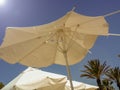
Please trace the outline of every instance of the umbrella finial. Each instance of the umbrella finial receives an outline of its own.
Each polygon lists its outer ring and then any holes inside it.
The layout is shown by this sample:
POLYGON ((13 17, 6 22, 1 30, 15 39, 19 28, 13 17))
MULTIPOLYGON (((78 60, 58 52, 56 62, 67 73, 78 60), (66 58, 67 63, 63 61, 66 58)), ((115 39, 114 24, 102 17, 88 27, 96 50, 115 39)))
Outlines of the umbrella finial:
POLYGON ((73 6, 72 10, 73 12, 76 8, 76 6, 73 6))

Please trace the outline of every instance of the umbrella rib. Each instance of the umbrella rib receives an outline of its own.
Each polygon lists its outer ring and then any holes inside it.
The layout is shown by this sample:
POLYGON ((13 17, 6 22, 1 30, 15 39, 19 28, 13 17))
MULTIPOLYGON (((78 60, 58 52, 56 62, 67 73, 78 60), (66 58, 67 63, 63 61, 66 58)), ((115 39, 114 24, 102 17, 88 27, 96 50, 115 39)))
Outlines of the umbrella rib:
MULTIPOLYGON (((81 47, 82 47, 88 51, 90 51, 84 47, 76 42, 76 41, 71 38, 67 35, 66 36, 71 39, 71 45, 72 43, 71 47, 73 45, 72 41, 73 42, 80 46, 81 47)), ((70 45, 68 49, 69 51, 70 47, 70 45)))
MULTIPOLYGON (((36 34, 36 33, 25 31, 19 28, 20 29, 16 28, 12 28, 12 30, 15 30, 28 33, 32 34, 36 34)), ((10 28, 9 26, 8 29, 10 28)))
POLYGON ((35 37, 30 39, 17 43, 16 43, 9 45, 2 47, 0 47, 1 48, 6 48, 17 44, 24 43, 24 42, 36 39, 38 37, 35 37))
MULTIPOLYGON (((16 28, 18 27, 9 27, 6 29, 10 29, 19 31, 32 34, 38 34, 39 32, 34 33, 36 32, 31 32, 23 30, 25 28, 27 28, 27 27, 25 27, 21 28, 23 27, 16 28)), ((32 29, 36 30, 36 27, 38 26, 33 26, 35 27, 29 27, 28 28, 32 28, 32 29)), ((44 33, 45 33, 49 31, 44 31, 44 33)), ((43 29, 38 29, 41 30, 45 30, 43 29)), ((49 30, 48 28, 47 30, 49 30)))
POLYGON ((63 43, 62 41, 63 48, 63 52, 68 50, 67 49, 65 46, 66 41, 65 34, 66 33, 63 33, 63 43))
POLYGON ((59 49, 56 49, 60 52, 63 52, 63 50, 59 45, 58 40, 57 43, 58 46, 56 47, 59 49))
MULTIPOLYGON (((23 61, 21 60, 23 59, 27 56, 31 54, 32 52, 36 50, 43 45, 47 43, 48 42, 44 42, 37 47, 28 53, 23 57, 20 59, 19 60, 19 61, 23 61)), ((51 37, 47 40, 45 41, 49 41, 52 37, 56 35, 56 31, 52 36, 51 34, 51 37)))
MULTIPOLYGON (((60 52, 61 52, 59 49, 56 49, 55 54, 53 57, 54 57, 54 61, 55 63, 56 53, 57 55, 57 50, 60 52)), ((58 48, 59 45, 57 44, 56 48, 58 48)))
POLYGON ((69 18, 73 11, 70 11, 68 14, 68 15, 63 25, 65 26, 65 24, 69 18))
POLYGON ((56 42, 57 44, 56 48, 57 48, 55 52, 54 58, 54 62, 55 62, 55 58, 57 53, 57 50, 62 53, 62 49, 59 45, 59 40, 58 42, 59 37, 57 37, 57 41, 56 42))
POLYGON ((79 23, 80 26, 90 22, 92 22, 102 18, 102 16, 100 17, 96 17, 98 18, 93 19, 83 22, 80 24, 79 23))
MULTIPOLYGON (((114 12, 104 15, 103 14, 103 17, 107 17, 115 14, 120 13, 120 10, 114 12)), ((92 21, 98 20, 98 19, 102 18, 102 16, 100 17, 99 17, 93 20, 93 19, 87 21, 80 24, 81 25, 88 23, 92 21)))
MULTIPOLYGON (((69 50, 73 43, 72 42, 73 40, 72 39, 75 35, 74 34, 76 33, 73 33, 69 43, 68 46, 67 50, 69 50)), ((77 25, 74 32, 76 32, 78 27, 80 26, 78 25, 77 25)), ((69 37, 68 34, 67 36, 69 37)))
POLYGON ((27 41, 33 40, 37 38, 47 37, 49 36, 46 35, 42 36, 36 36, 30 39, 25 40, 20 42, 9 45, 8 45, 4 47, 0 47, 3 48, 10 47, 10 46, 23 43, 27 41))

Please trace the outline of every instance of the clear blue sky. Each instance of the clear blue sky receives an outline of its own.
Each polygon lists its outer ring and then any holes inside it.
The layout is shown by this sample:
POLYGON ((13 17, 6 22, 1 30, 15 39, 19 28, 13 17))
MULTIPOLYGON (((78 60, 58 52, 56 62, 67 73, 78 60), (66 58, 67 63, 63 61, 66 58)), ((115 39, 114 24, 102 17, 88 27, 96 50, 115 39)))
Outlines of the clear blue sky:
MULTIPOLYGON (((11 27, 30 26, 39 25, 51 22, 63 16, 64 15, 73 8, 74 5, 76 5, 76 10, 74 10, 78 13, 90 16, 98 16, 102 15, 118 10, 120 10, 120 0, 6 0, 6 4, 4 6, 0 6, 0 43, 2 43, 2 40, 4 36, 6 27, 11 27)), ((95 84, 95 80, 89 80, 85 78, 80 78, 80 74, 81 74, 80 70, 84 70, 83 65, 87 63, 88 60, 93 59, 99 59, 102 61, 100 62, 107 61, 108 65, 111 65, 112 67, 116 66, 120 66, 120 58, 117 57, 117 56, 120 52, 120 37, 115 37, 111 36, 107 37, 102 36, 98 38, 94 46, 91 50, 92 54, 88 54, 81 62, 75 65, 71 66, 71 69, 73 80, 75 80, 91 84, 95 84)), ((6 84, 10 81, 25 69, 28 67, 18 64, 9 64, 4 61, 1 58, 0 63, 0 81, 6 84)), ((120 33, 120 13, 109 17, 106 17, 106 19, 109 24, 110 29, 109 30, 110 33, 120 33)), ((42 69, 48 71, 66 75, 66 70, 64 66, 57 65, 53 65, 42 69)))

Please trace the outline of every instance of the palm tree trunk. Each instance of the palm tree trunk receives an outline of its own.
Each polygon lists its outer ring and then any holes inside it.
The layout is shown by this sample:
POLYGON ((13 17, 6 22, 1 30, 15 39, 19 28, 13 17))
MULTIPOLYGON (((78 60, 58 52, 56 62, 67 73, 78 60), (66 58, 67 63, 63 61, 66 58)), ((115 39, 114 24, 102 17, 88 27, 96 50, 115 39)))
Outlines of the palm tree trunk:
POLYGON ((102 90, 102 87, 100 78, 96 78, 98 79, 96 81, 99 88, 99 90, 102 90))
POLYGON ((118 82, 117 81, 117 86, 119 89, 120 90, 120 83, 118 82))

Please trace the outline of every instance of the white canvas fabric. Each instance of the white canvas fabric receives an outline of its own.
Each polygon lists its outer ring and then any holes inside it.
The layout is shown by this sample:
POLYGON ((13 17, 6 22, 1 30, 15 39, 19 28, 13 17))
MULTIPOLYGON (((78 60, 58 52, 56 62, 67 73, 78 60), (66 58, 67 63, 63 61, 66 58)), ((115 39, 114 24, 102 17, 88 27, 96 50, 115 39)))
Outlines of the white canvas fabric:
POLYGON ((24 71, 9 83, 1 90, 64 90, 67 79, 66 76, 61 75, 53 73, 47 72, 33 68, 30 67, 24 71))
MULTIPOLYGON (((97 86, 91 85, 84 83, 76 81, 71 81, 73 82, 74 90, 97 90, 99 88, 97 86)), ((65 90, 72 90, 70 88, 70 84, 71 83, 67 82, 65 88, 65 90)))
MULTIPOLYGON (((10 82, 3 88, 0 90, 71 90, 70 87, 69 81, 68 81, 66 76, 62 75, 49 72, 44 71, 37 69, 29 67, 30 68, 28 68, 17 76, 17 77, 10 82)), ((73 81, 74 89, 75 90, 95 90, 99 87, 91 85, 76 81, 73 81)))
POLYGON ((66 15, 59 19, 50 23, 38 26, 24 27, 8 27, 6 30, 5 36, 2 44, 0 48, 0 58, 1 58, 6 61, 13 64, 18 62, 24 65, 35 67, 44 67, 54 64, 66 65, 66 61, 64 55, 63 56, 63 51, 66 50, 67 52, 67 54, 69 65, 72 65, 77 63, 81 61, 86 55, 93 46, 96 40, 99 35, 108 35, 108 24, 104 18, 103 16, 99 16, 95 17, 85 16, 77 13, 73 11, 71 11, 66 14, 66 15))

